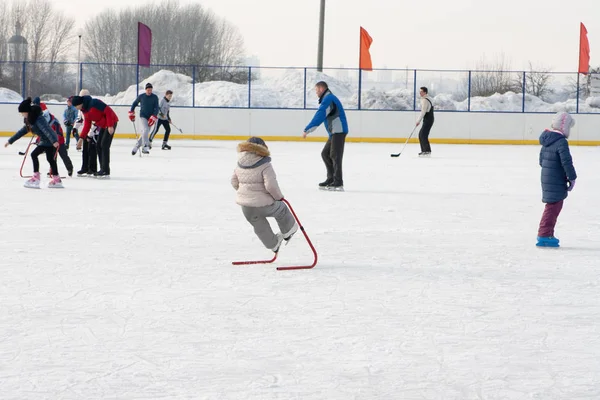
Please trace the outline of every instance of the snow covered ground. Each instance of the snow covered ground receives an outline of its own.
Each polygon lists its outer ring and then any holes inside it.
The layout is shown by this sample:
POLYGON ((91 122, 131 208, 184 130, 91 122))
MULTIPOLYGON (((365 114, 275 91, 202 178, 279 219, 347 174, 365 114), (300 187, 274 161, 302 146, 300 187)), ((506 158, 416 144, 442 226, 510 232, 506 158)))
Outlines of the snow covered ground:
MULTIPOLYGON (((116 140, 113 146, 112 179, 66 178, 64 190, 40 189, 25 189, 18 173, 27 139, 0 151, 0 178, 3 186, 0 204, 0 390, 3 400, 46 399, 443 399, 600 399, 600 224, 596 210, 600 200, 599 149, 591 147, 572 147, 579 178, 556 227, 561 249, 537 249, 534 244, 541 211, 537 146, 480 146, 434 145, 432 159, 417 159, 417 145, 410 145, 400 158, 389 157, 400 145, 347 143, 345 160, 345 193, 321 192, 315 186, 325 177, 318 143, 269 143, 280 184, 318 250, 319 262, 313 270, 279 272, 272 266, 231 266, 231 260, 268 257, 235 202, 229 179, 236 161, 235 142, 172 141, 173 151, 154 150, 145 159, 129 155, 134 140, 116 140)), ((277 265, 311 262, 311 253, 300 232, 282 251, 277 265)), ((77 166, 80 153, 71 151, 77 166)))

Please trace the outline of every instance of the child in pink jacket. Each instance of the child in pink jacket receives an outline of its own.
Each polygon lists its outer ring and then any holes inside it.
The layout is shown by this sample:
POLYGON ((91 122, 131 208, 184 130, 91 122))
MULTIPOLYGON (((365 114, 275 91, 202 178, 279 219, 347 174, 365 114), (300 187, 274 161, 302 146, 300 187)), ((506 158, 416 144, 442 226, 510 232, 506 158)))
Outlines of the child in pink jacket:
POLYGON ((237 148, 238 154, 238 164, 234 171, 231 181, 232 186, 237 192, 236 201, 242 208, 242 212, 249 223, 254 227, 254 231, 265 247, 277 253, 283 241, 288 241, 297 230, 298 226, 291 212, 283 201, 283 197, 277 181, 276 175, 271 163, 270 153, 264 140, 258 137, 251 137, 248 141, 240 143, 237 148), (274 217, 280 229, 280 233, 274 234, 266 217, 274 217))

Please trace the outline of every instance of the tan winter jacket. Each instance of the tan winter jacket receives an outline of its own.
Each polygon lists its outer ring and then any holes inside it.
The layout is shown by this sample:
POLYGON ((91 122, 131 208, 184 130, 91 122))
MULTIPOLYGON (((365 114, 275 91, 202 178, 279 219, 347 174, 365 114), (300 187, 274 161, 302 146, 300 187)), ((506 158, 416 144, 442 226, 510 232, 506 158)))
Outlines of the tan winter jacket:
POLYGON ((283 197, 277 181, 275 172, 270 161, 270 153, 267 148, 253 143, 243 142, 238 145, 238 166, 234 171, 231 181, 232 186, 237 192, 236 199, 236 203, 243 206, 254 207, 261 207, 271 205, 277 200, 281 200, 283 197))

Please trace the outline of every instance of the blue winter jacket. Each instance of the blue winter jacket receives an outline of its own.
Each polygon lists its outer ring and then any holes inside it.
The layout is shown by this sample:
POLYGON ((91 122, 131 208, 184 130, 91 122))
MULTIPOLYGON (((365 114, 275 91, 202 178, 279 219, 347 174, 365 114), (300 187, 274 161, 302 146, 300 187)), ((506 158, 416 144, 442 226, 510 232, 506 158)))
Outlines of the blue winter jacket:
POLYGON ((78 114, 78 110, 74 106, 70 105, 72 106, 67 106, 63 114, 63 120, 66 125, 67 123, 74 126, 74 124, 77 119, 78 114))
POLYGON ((311 121, 305 128, 305 132, 309 133, 315 130, 321 123, 326 122, 325 127, 330 138, 332 134, 344 133, 348 133, 348 126, 345 112, 339 99, 328 90, 327 90, 319 100, 320 104, 319 108, 311 121))
POLYGON ((541 167, 542 202, 547 203, 554 203, 565 199, 568 195, 567 186, 567 181, 574 181, 577 177, 576 173, 572 160, 567 139, 560 133, 555 131, 545 130, 541 135, 539 141, 542 146, 539 158, 539 163, 541 167))
POLYGON ((52 147, 54 143, 58 142, 58 138, 56 133, 52 129, 38 106, 32 106, 32 111, 26 120, 26 124, 7 141, 12 144, 25 135, 30 131, 34 134, 40 136, 40 141, 37 146, 52 147))
POLYGON ((140 117, 143 118, 148 119, 152 116, 157 116, 159 111, 159 99, 153 92, 150 96, 145 93, 141 93, 132 104, 130 111, 134 111, 137 105, 140 104, 140 117))

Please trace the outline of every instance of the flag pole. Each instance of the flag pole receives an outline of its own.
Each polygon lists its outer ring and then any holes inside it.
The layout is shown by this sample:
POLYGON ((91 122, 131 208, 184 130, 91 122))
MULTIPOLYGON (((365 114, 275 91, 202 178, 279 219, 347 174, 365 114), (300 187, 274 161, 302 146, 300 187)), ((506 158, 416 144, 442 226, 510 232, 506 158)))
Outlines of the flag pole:
POLYGON ((137 55, 136 74, 136 99, 138 95, 139 97, 139 63, 140 43, 140 24, 138 21, 137 47, 137 55))
POLYGON ((358 110, 362 109, 361 108, 362 78, 362 70, 361 66, 362 56, 362 37, 360 29, 359 30, 359 66, 358 87, 358 110))

